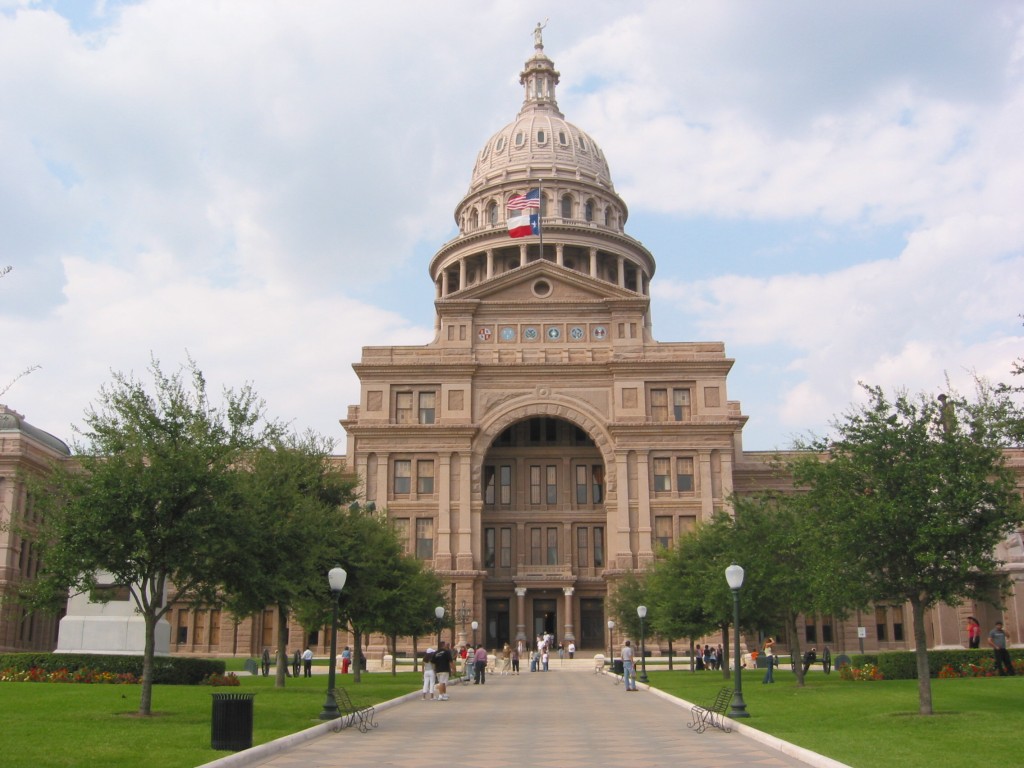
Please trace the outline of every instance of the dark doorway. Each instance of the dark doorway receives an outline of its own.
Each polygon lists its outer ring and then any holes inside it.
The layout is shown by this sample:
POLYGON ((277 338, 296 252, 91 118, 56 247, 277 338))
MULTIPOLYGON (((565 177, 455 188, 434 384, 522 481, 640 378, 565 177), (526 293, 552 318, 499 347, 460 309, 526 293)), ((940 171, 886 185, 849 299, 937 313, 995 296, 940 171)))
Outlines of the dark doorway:
POLYGON ((505 643, 510 642, 509 629, 509 601, 505 599, 487 599, 486 604, 486 632, 485 647, 492 649, 501 649, 505 643))
POLYGON ((533 624, 534 636, 539 635, 549 634, 557 640, 557 601, 554 599, 535 599, 533 602, 533 624))
POLYGON ((605 635, 604 604, 601 598, 580 599, 580 632, 577 645, 581 648, 603 648, 605 643, 605 635))

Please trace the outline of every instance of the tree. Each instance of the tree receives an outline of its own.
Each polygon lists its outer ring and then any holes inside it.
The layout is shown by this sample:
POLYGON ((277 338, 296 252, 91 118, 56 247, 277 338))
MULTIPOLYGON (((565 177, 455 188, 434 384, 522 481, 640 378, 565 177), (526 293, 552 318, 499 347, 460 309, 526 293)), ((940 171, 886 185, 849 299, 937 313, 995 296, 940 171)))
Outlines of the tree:
MULTIPOLYGON (((395 575, 399 586, 376 619, 376 629, 389 638, 392 655, 396 650, 398 636, 409 636, 413 638, 415 652, 415 638, 431 632, 437 628, 434 610, 436 606, 445 604, 444 586, 440 577, 433 571, 425 567, 424 562, 404 554, 397 563, 398 569, 395 575)), ((392 673, 397 674, 397 664, 393 664, 392 673)), ((447 611, 446 616, 450 616, 452 611, 447 611)))
POLYGON ((835 561, 858 564, 865 595, 873 601, 909 602, 912 607, 919 687, 919 707, 921 714, 933 714, 925 629, 925 612, 940 601, 954 606, 967 598, 996 602, 1009 586, 995 553, 995 547, 1024 521, 1024 510, 1011 473, 1003 463, 1002 426, 992 420, 987 388, 980 387, 978 400, 971 402, 953 395, 940 401, 923 394, 913 398, 901 392, 891 401, 878 387, 866 387, 868 404, 851 409, 842 420, 833 422, 833 438, 816 440, 806 444, 816 455, 806 455, 790 464, 796 484, 808 490, 808 497, 835 561))
POLYGON ((326 579, 326 571, 320 569, 335 555, 327 547, 324 531, 329 530, 339 509, 353 500, 357 479, 344 473, 330 459, 331 441, 310 431, 302 435, 286 434, 255 450, 246 457, 244 471, 235 473, 236 485, 235 514, 244 521, 227 545, 231 550, 219 563, 226 604, 235 616, 248 616, 263 611, 269 605, 275 606, 278 614, 278 635, 276 639, 276 687, 285 687, 288 663, 288 621, 295 603, 303 593, 320 590, 326 579))
POLYGON ((41 554, 41 571, 22 599, 35 607, 62 608, 69 589, 89 591, 96 586, 98 573, 106 572, 129 591, 145 624, 144 663, 139 715, 151 715, 154 648, 157 622, 168 611, 167 590, 172 582, 179 600, 208 602, 217 589, 218 563, 225 555, 225 546, 239 530, 232 502, 234 476, 244 457, 280 430, 263 420, 263 404, 248 386, 237 392, 225 390, 223 406, 214 406, 208 398, 205 380, 193 361, 173 375, 166 375, 155 360, 150 365, 154 391, 133 378, 116 372, 112 383, 101 388, 97 402, 86 410, 84 427, 75 442, 76 466, 58 464, 35 495, 44 512, 43 523, 32 537, 41 554))

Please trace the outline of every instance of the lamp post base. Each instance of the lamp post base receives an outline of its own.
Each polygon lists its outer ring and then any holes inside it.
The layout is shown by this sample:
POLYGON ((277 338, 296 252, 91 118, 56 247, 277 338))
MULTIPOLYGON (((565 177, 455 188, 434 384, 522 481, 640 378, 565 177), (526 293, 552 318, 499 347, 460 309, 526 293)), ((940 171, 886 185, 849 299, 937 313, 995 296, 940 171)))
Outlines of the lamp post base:
POLYGON ((328 693, 322 710, 319 716, 319 720, 330 720, 340 718, 340 711, 336 701, 331 693, 328 693))
POLYGON ((742 694, 737 692, 734 696, 728 716, 729 718, 734 719, 749 718, 750 714, 746 710, 746 705, 742 698, 742 694))

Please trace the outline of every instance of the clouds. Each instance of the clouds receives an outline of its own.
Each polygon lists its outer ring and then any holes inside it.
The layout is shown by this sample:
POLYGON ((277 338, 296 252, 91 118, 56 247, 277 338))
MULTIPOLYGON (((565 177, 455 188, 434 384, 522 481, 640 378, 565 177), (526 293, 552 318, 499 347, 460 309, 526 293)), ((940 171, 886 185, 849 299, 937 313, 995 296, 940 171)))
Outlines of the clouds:
POLYGON ((1019 352, 1024 164, 1017 135, 1024 120, 1024 14, 1015 3, 859 3, 846 7, 811 2, 571 3, 556 11, 541 3, 362 4, 163 0, 75 3, 0 0, 0 263, 16 267, 0 284, 1 382, 33 362, 44 365, 4 397, 34 423, 64 438, 111 369, 141 371, 153 352, 168 366, 190 351, 213 384, 252 381, 275 414, 340 438, 337 421, 359 397, 351 366, 363 345, 428 342, 434 331, 427 260, 454 232, 452 210, 466 190, 477 150, 520 106, 518 71, 532 51, 532 26, 552 13, 544 41, 562 76, 558 104, 605 149, 617 187, 632 211, 628 232, 655 248, 654 329, 661 340, 722 339, 737 360, 729 390, 750 416, 746 445, 765 448, 785 443, 787 434, 818 426, 856 397, 856 380, 933 388, 943 372, 974 368, 997 376, 1019 352))

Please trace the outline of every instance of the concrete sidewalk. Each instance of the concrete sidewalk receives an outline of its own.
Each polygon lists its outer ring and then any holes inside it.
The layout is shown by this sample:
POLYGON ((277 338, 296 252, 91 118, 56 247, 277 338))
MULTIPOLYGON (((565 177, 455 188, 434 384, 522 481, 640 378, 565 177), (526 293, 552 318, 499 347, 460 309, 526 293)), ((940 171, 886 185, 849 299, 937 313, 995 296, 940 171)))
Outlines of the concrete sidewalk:
POLYGON ((745 766, 775 766, 837 768, 843 765, 738 724, 731 734, 712 729, 698 735, 685 725, 690 721, 689 704, 652 689, 629 695, 613 676, 575 671, 554 671, 507 676, 489 676, 486 685, 450 685, 448 701, 423 701, 418 693, 387 704, 377 716, 380 727, 364 734, 353 728, 334 733, 328 724, 209 763, 209 767, 265 766, 272 768, 348 768, 394 766, 409 768, 595 768, 649 768, 655 766, 693 766, 697 768, 727 768, 745 766))

